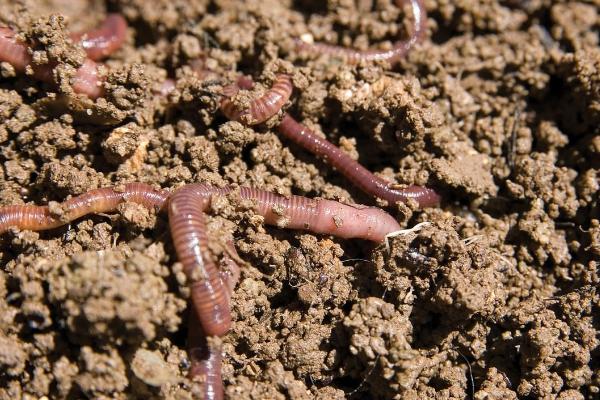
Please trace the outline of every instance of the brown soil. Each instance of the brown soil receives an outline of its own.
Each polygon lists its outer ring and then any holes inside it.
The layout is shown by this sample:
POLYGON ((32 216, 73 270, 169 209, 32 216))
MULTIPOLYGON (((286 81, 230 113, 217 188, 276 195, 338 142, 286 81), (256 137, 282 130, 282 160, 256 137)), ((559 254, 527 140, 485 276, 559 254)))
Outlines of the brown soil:
MULTIPOLYGON (((224 339, 224 378, 228 397, 257 399, 436 398, 508 399, 512 398, 589 399, 600 397, 600 296, 598 292, 600 251, 600 94, 599 5, 597 1, 507 0, 449 2, 426 0, 429 15, 427 39, 393 70, 379 66, 348 67, 336 60, 299 58, 292 50, 292 38, 310 32, 316 39, 362 47, 405 34, 411 22, 390 0, 325 2, 142 0, 30 0, 19 3, 1 0, 0 23, 13 25, 37 43, 38 57, 55 57, 66 70, 81 62, 82 51, 64 39, 69 31, 93 27, 107 11, 122 12, 131 24, 127 44, 107 61, 109 86, 106 97, 94 102, 72 95, 67 79, 57 91, 3 65, 0 69, 0 204, 45 203, 111 184, 140 181, 171 189, 189 182, 254 185, 275 192, 375 204, 319 160, 278 137, 270 127, 246 128, 216 113, 215 92, 239 70, 268 85, 275 72, 293 72, 296 88, 289 111, 378 173, 398 182, 431 185, 444 196, 442 207, 423 211, 404 205, 389 210, 406 228, 428 221, 417 230, 392 238, 388 247, 266 227, 249 211, 239 213, 228 198, 214 203, 210 227, 216 245, 222 246, 232 234, 245 264, 233 298, 233 329, 224 339), (200 83, 187 64, 202 55, 221 80, 200 83), (151 93, 165 76, 177 77, 177 90, 165 100, 151 93)), ((164 216, 157 217, 131 204, 115 215, 88 216, 65 228, 39 233, 12 231, 0 243, 0 399, 69 398, 193 398, 195 389, 186 378, 185 328, 187 291, 171 245, 164 216)))

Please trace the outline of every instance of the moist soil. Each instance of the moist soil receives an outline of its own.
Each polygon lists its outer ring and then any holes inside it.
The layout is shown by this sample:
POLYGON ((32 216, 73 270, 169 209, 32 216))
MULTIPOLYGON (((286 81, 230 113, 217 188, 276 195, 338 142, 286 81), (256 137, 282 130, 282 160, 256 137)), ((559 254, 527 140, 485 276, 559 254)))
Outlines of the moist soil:
MULTIPOLYGON (((0 24, 11 26, 33 44, 36 59, 57 61, 58 87, 40 83, 2 63, 0 70, 0 204, 52 204, 94 188, 140 181, 171 190, 190 182, 249 185, 280 193, 383 206, 407 229, 381 245, 268 227, 232 197, 213 200, 208 223, 215 257, 231 237, 244 263, 232 302, 233 328, 224 338, 223 373, 227 397, 239 399, 591 399, 600 397, 599 191, 600 157, 600 94, 599 5, 598 1, 497 0, 452 2, 427 0, 427 38, 392 69, 385 65, 349 66, 331 57, 313 58, 294 52, 293 39, 300 36, 361 48, 387 44, 411 30, 410 8, 398 8, 392 0, 266 1, 111 0, 107 1, 0 1, 0 24), (336 144, 373 171, 397 183, 428 185, 443 195, 441 207, 419 210, 414 203, 389 206, 361 193, 327 165, 277 135, 275 119, 253 129, 228 121, 218 112, 219 90, 240 72, 254 77, 259 94, 280 72, 291 73, 296 88, 286 110, 336 144), (125 45, 106 61, 106 96, 94 102, 73 93, 66 75, 83 60, 83 50, 66 39, 69 32, 91 29, 109 12, 122 12, 130 25, 125 45), (176 80, 176 90, 165 97, 156 93, 166 76, 176 80), (214 72, 210 79, 200 80, 192 67, 199 62, 214 72)), ((191 399, 199 388, 185 377, 189 364, 185 350, 188 290, 170 240, 166 218, 127 203, 116 214, 86 216, 66 227, 38 233, 10 230, 0 241, 0 399, 161 399, 191 399)))

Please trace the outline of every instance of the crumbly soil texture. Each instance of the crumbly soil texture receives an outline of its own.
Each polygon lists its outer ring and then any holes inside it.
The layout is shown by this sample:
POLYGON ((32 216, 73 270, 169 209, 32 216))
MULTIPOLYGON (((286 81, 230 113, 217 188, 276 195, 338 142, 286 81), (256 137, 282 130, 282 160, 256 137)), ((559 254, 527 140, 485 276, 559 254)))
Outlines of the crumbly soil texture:
MULTIPOLYGON (((426 38, 397 65, 346 65, 342 60, 296 53, 293 39, 299 37, 359 48, 386 46, 411 31, 411 11, 390 0, 265 1, 203 0, 33 0, 17 2, 1 0, 0 25, 10 26, 32 45, 35 60, 56 62, 58 85, 43 84, 3 63, 0 67, 0 204, 52 204, 94 188, 139 181, 171 190, 191 182, 255 186, 285 195, 296 194, 385 207, 406 229, 380 245, 264 226, 257 216, 233 197, 213 199, 208 224, 215 258, 232 238, 244 264, 232 301, 233 327, 223 340, 223 375, 228 399, 596 399, 600 397, 600 216, 598 199, 600 167, 600 94, 599 5, 598 1, 510 0, 461 1, 425 0, 428 16, 426 38), (443 195, 441 206, 421 210, 414 204, 386 205, 363 194, 319 159, 276 135, 277 118, 252 129, 227 120, 218 110, 220 89, 242 72, 257 81, 253 97, 269 86, 277 73, 290 73, 296 88, 286 110, 378 174, 398 184, 428 185, 443 195), (130 25, 125 45, 106 60, 106 95, 95 102, 73 93, 65 76, 82 62, 83 50, 68 40, 68 33, 94 28, 109 11, 123 14, 130 25), (166 77, 176 80, 176 89, 167 96, 156 94, 166 77), (213 71, 209 79, 199 79, 194 64, 213 71)), ((127 203, 116 214, 87 216, 62 228, 40 233, 12 230, 0 238, 0 399, 197 399, 198 387, 185 376, 190 365, 185 350, 188 291, 170 239, 166 217, 127 203)))

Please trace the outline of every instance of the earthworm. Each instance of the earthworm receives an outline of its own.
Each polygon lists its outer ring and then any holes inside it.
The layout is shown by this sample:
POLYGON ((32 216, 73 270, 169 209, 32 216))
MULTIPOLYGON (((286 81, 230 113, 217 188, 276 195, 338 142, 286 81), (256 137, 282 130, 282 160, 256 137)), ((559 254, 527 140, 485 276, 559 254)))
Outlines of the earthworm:
POLYGON ((404 203, 409 199, 414 199, 422 208, 439 204, 440 197, 434 190, 424 187, 413 185, 403 188, 394 188, 390 182, 373 174, 332 143, 320 137, 304 125, 298 122, 286 113, 278 126, 278 132, 288 139, 322 159, 333 167, 364 192, 387 201, 393 204, 399 201, 404 203))
POLYGON ((139 183, 130 183, 117 188, 103 188, 91 190, 81 195, 65 201, 56 208, 51 210, 49 206, 21 205, 16 205, 0 207, 0 234, 5 232, 12 227, 20 229, 37 231, 53 229, 66 224, 89 213, 98 213, 114 211, 120 203, 129 201, 138 203, 150 209, 160 209, 167 198, 167 192, 155 189, 148 185, 139 183))
POLYGON ((254 201, 257 213, 264 217, 266 223, 284 228, 305 230, 319 234, 328 234, 342 238, 359 238, 381 243, 387 234, 401 229, 396 220, 380 208, 357 205, 348 205, 335 201, 323 199, 314 199, 293 195, 286 197, 255 188, 241 187, 240 192, 241 198, 254 201))
POLYGON ((208 239, 205 227, 204 216, 204 210, 207 205, 213 188, 196 185, 187 185, 175 191, 169 198, 168 210, 170 231, 177 256, 187 277, 191 292, 191 301, 204 331, 207 335, 216 336, 222 336, 228 331, 231 325, 231 316, 226 286, 222 280, 217 267, 208 251, 208 239))
MULTIPOLYGON (((55 83, 53 72, 56 63, 41 65, 33 64, 32 55, 30 54, 28 46, 16 40, 14 31, 9 28, 0 27, 0 62, 6 62, 12 65, 15 70, 21 73, 25 72, 29 65, 33 71, 33 76, 37 79, 47 83, 55 83)), ((103 93, 102 80, 98 74, 98 65, 92 60, 86 59, 82 65, 77 70, 73 79, 72 87, 75 92, 84 94, 93 99, 100 97, 103 93)))
POLYGON ((220 106, 222 111, 229 119, 241 122, 247 125, 256 125, 264 122, 280 111, 283 106, 288 100, 292 92, 293 88, 290 77, 284 73, 277 75, 271 88, 261 97, 250 102, 247 107, 241 108, 231 99, 243 88, 247 88, 249 85, 246 77, 239 77, 238 82, 224 87, 222 93, 224 97, 220 106))
POLYGON ((222 354, 222 348, 220 344, 209 344, 206 336, 202 329, 201 325, 195 312, 191 312, 189 317, 188 324, 187 346, 191 364, 188 374, 189 378, 193 380, 199 376, 201 383, 202 399, 207 400, 219 400, 223 399, 223 384, 221 372, 222 354))
MULTIPOLYGON (((217 267, 208 253, 208 239, 206 233, 204 219, 204 211, 213 195, 224 195, 232 191, 231 187, 219 188, 202 184, 190 184, 179 189, 169 197, 168 211, 170 228, 176 253, 190 282, 191 292, 191 299, 205 333, 209 335, 222 336, 227 332, 231 324, 227 291, 227 283, 222 280, 217 267)), ((314 233, 329 234, 343 238, 360 238, 380 242, 384 240, 386 234, 401 229, 395 219, 379 208, 343 204, 338 202, 324 199, 317 200, 299 196, 284 197, 262 190, 240 186, 239 191, 241 199, 252 200, 258 214, 264 217, 266 223, 284 228, 308 230, 314 233)))
MULTIPOLYGON (((127 26, 125 20, 119 14, 109 14, 102 26, 98 29, 85 33, 81 33, 72 35, 73 40, 80 40, 89 58, 85 59, 82 65, 77 69, 73 78, 72 85, 74 92, 86 95, 92 99, 102 96, 104 91, 102 86, 103 78, 98 75, 98 65, 94 60, 108 55, 121 46, 124 40, 127 26)), ((18 41, 15 33, 12 29, 5 27, 0 27, 0 62, 6 62, 12 65, 15 70, 21 73, 25 72, 29 65, 33 71, 33 76, 37 79, 47 83, 56 84, 54 74, 55 63, 40 65, 33 63, 33 58, 28 46, 18 41)))
POLYGON ((402 7, 404 3, 408 2, 411 6, 414 20, 412 33, 407 39, 398 41, 394 43, 391 49, 387 50, 370 49, 366 50, 360 50, 322 43, 309 43, 301 39, 295 39, 295 43, 297 51, 305 52, 311 54, 318 55, 323 54, 343 59, 348 63, 354 65, 362 61, 372 62, 377 61, 386 61, 393 64, 399 61, 408 51, 412 47, 419 41, 425 32, 427 16, 425 7, 422 0, 396 0, 397 7, 402 7))
POLYGON ((93 30, 77 33, 70 34, 71 39, 75 42, 79 42, 85 51, 88 58, 97 61, 108 56, 120 48, 125 40, 127 29, 127 22, 120 14, 110 13, 99 27, 93 30))
MULTIPOLYGON (((292 117, 286 113, 277 128, 282 135, 298 145, 314 154, 335 168, 350 181, 366 193, 387 201, 392 204, 399 201, 405 202, 409 199, 414 199, 422 207, 432 206, 438 204, 440 200, 439 195, 431 189, 414 185, 403 188, 394 188, 390 182, 373 174, 333 144, 317 135, 304 125, 299 123, 292 117)), ((237 82, 224 88, 224 96, 232 96, 241 88, 250 89, 254 86, 251 77, 240 77, 237 82)), ((235 116, 242 113, 253 114, 250 107, 243 110, 235 109, 235 113, 229 112, 227 108, 232 102, 226 103, 227 99, 220 104, 224 114, 233 119, 241 120, 235 116)), ((277 83, 282 83, 291 94, 292 85, 288 75, 280 75, 281 80, 276 81, 271 91, 264 95, 263 99, 274 89, 277 83)), ((285 101, 270 103, 268 109, 270 115, 275 115, 282 107, 285 101)))
MULTIPOLYGON (((209 344, 196 313, 192 312, 189 317, 188 324, 188 328, 187 345, 191 363, 188 375, 192 380, 201 376, 202 384, 203 399, 208 400, 219 400, 223 398, 223 384, 221 375, 222 347, 218 341, 214 341, 209 344)), ((228 298, 232 295, 235 286, 239 280, 240 270, 234 259, 238 259, 239 257, 233 244, 230 240, 227 244, 228 251, 232 256, 223 256, 222 263, 226 265, 226 270, 220 270, 221 278, 225 286, 228 298)))

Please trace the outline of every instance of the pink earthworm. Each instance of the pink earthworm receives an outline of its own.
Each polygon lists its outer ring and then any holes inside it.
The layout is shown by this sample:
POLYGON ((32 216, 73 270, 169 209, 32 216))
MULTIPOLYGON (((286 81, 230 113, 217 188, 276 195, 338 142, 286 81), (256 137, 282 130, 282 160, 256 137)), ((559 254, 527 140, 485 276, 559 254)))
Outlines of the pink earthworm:
POLYGON ((200 375, 204 381, 203 390, 207 399, 221 399, 223 395, 220 367, 221 359, 221 348, 207 346, 205 335, 222 336, 229 330, 231 323, 230 300, 232 291, 239 277, 239 269, 234 259, 238 258, 231 244, 230 257, 225 257, 226 270, 217 268, 208 251, 208 239, 204 223, 204 212, 208 207, 213 196, 227 194, 238 189, 241 199, 252 201, 256 212, 263 217, 266 223, 284 228, 307 230, 314 233, 329 234, 344 238, 360 238, 382 243, 388 233, 401 229, 394 218, 379 208, 356 205, 346 205, 335 201, 294 196, 284 197, 262 190, 244 187, 236 188, 230 187, 220 188, 202 184, 190 184, 182 187, 170 195, 166 191, 154 189, 147 184, 132 183, 116 188, 95 189, 51 207, 27 205, 6 206, 0 208, 0 234, 12 227, 31 230, 48 230, 64 225, 89 213, 110 212, 123 202, 136 202, 150 209, 162 210, 167 209, 173 242, 178 257, 190 282, 192 306, 189 335, 192 365, 190 373, 192 377, 200 375))
POLYGON ((347 154, 327 140, 320 137, 307 127, 294 119, 289 114, 285 114, 277 129, 283 136, 322 159, 333 167, 364 192, 393 204, 397 202, 405 202, 410 199, 414 200, 422 207, 434 206, 440 203, 440 197, 434 190, 424 187, 413 185, 403 188, 396 188, 388 181, 375 175, 353 159, 347 154))
POLYGON ((202 400, 222 400, 224 396, 223 384, 221 371, 222 357, 222 349, 221 345, 209 344, 206 336, 199 321, 196 313, 192 312, 189 317, 188 326, 187 345, 191 363, 188 375, 193 381, 198 378, 202 386, 202 400))
MULTIPOLYGON (((99 75, 98 70, 99 65, 94 60, 108 55, 121 46, 124 40, 127 26, 125 20, 119 14, 109 14, 101 28, 90 32, 71 35, 76 40, 80 40, 88 56, 77 70, 73 78, 72 85, 74 92, 86 95, 92 99, 95 99, 102 96, 104 92, 102 85, 104 78, 99 75)), ((35 78, 44 82, 55 84, 54 72, 57 63, 53 63, 41 65, 33 63, 33 58, 29 46, 17 40, 16 34, 12 29, 5 27, 0 27, 0 62, 6 62, 12 65, 16 71, 22 73, 26 71, 27 67, 31 67, 35 78)))
MULTIPOLYGON (((168 211, 170 228, 176 252, 191 285, 191 299, 204 332, 208 335, 222 336, 229 330, 231 323, 227 285, 222 279, 218 269, 208 253, 208 239, 205 228, 204 213, 213 195, 225 195, 234 189, 230 188, 218 188, 202 184, 190 184, 179 189, 169 197, 168 211)), ((329 234, 344 238, 360 238, 378 242, 382 242, 387 234, 400 228, 396 220, 379 208, 349 205, 329 200, 316 200, 298 196, 283 197, 254 188, 240 187, 240 198, 254 201, 257 213, 265 218, 265 223, 285 228, 306 230, 316 233, 329 234)))
POLYGON ((107 57, 121 47, 125 40, 128 26, 126 21, 121 14, 114 13, 110 13, 99 27, 95 29, 78 33, 74 33, 70 35, 71 39, 81 45, 90 59, 97 61, 107 57))
MULTIPOLYGON (((191 363, 188 375, 193 381, 196 377, 200 377, 202 387, 203 399, 208 400, 221 400, 223 397, 223 385, 221 373, 222 352, 222 348, 219 342, 213 342, 209 344, 196 313, 191 312, 188 322, 188 330, 187 345, 191 363)), ((225 286, 228 298, 232 295, 235 286, 239 279, 240 273, 240 269, 237 263, 229 256, 223 256, 222 263, 227 267, 220 271, 221 278, 225 286)), ((240 258, 232 242, 227 242, 228 252, 236 259, 240 258)))
POLYGON ((245 77, 240 77, 236 83, 224 87, 222 93, 224 97, 220 106, 222 111, 229 119, 241 122, 247 125, 256 125, 264 122, 279 112, 284 105, 289 99, 293 89, 290 77, 284 73, 277 75, 271 88, 262 96, 250 102, 249 106, 241 108, 231 99, 243 88, 248 86, 245 77))
MULTIPOLYGON (((422 207, 433 206, 440 203, 440 197, 434 190, 424 187, 413 185, 403 188, 396 188, 388 181, 373 174, 332 143, 320 137, 307 127, 294 119, 289 114, 285 113, 277 128, 279 133, 288 139, 317 156, 335 168, 350 181, 364 192, 387 201, 392 204, 403 202, 413 199, 422 207)), ((254 86, 251 77, 240 77, 235 84, 227 86, 224 95, 228 96, 232 93, 236 93, 241 88, 250 89, 254 86)), ((221 108, 229 118, 239 115, 252 115, 253 111, 249 108, 240 111, 236 108, 236 115, 225 110, 222 103, 221 108)), ((269 115, 274 115, 279 112, 284 101, 276 103, 271 103, 268 108, 269 115)), ((287 77, 285 87, 291 94, 291 82, 287 75, 279 75, 283 77, 287 77)))
POLYGON ((167 198, 168 192, 154 189, 147 185, 139 183, 133 183, 114 188, 103 188, 91 190, 81 195, 65 201, 52 211, 49 206, 17 205, 0 207, 0 234, 5 232, 12 227, 20 229, 37 231, 53 229, 61 226, 90 213, 98 213, 114 211, 120 203, 131 201, 140 204, 150 209, 160 209, 167 198))
MULTIPOLYGON (((15 32, 10 28, 0 27, 0 62, 7 62, 13 66, 17 72, 24 73, 29 66, 33 71, 33 76, 37 79, 47 83, 55 83, 53 71, 56 64, 50 64, 40 65, 34 64, 28 46, 18 41, 15 36, 15 32)), ((93 99, 99 97, 103 94, 102 81, 98 73, 98 65, 92 60, 86 59, 82 65, 77 70, 73 79, 72 87, 75 92, 87 95, 93 99)))
POLYGON ((423 37, 426 27, 427 14, 422 0, 396 0, 397 7, 402 7, 407 1, 411 7, 414 21, 412 34, 406 39, 395 42, 390 50, 371 49, 365 50, 360 50, 322 43, 309 43, 301 39, 295 39, 295 43, 297 51, 317 55, 323 54, 338 58, 344 59, 348 64, 355 65, 362 61, 370 62, 379 61, 386 61, 392 64, 397 62, 423 37))
POLYGON ((204 211, 208 206, 213 188, 195 185, 187 185, 177 190, 170 196, 168 205, 169 223, 173 242, 178 259, 183 266, 183 270, 188 279, 188 283, 191 289, 191 301, 204 332, 208 335, 215 336, 221 336, 227 333, 231 325, 231 316, 226 286, 222 280, 217 267, 208 251, 208 239, 205 226, 204 211))

